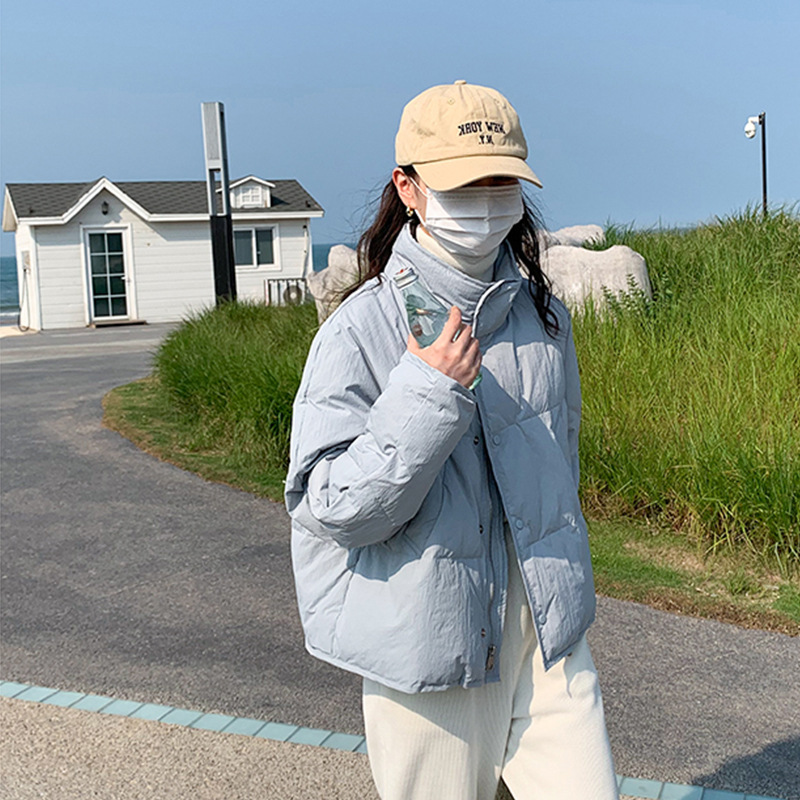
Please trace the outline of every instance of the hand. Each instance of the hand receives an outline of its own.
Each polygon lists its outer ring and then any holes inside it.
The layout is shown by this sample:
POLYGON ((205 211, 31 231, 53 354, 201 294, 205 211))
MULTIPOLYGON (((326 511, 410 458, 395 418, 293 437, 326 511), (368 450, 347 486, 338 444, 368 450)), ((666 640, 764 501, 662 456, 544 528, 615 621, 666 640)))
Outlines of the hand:
POLYGON ((408 350, 431 366, 468 388, 473 384, 480 370, 481 357, 478 340, 472 337, 472 327, 461 323, 461 311, 453 305, 450 310, 448 319, 439 337, 428 347, 422 348, 411 334, 408 340, 408 350))

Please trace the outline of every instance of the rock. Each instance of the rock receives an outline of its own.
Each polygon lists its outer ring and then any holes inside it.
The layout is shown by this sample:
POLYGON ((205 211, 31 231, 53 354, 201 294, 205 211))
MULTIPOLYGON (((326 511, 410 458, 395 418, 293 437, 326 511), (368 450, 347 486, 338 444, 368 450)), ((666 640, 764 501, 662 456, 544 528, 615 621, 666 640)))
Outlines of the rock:
POLYGON ((605 239, 603 228, 595 224, 579 225, 564 227, 554 232, 558 244, 563 245, 581 247, 586 244, 593 243, 603 243, 605 239))
POLYGON ((308 288, 315 300, 320 324, 327 318, 340 303, 345 292, 359 280, 359 274, 356 251, 345 245, 335 245, 329 251, 327 268, 319 272, 313 273, 306 277, 308 288))
POLYGON ((631 286, 630 281, 651 300, 652 294, 646 263, 643 257, 627 246, 617 245, 600 252, 569 245, 552 245, 543 252, 541 259, 542 269, 552 282, 554 294, 569 306, 582 305, 590 295, 599 306, 605 303, 604 288, 614 295, 630 292, 631 286))
POLYGON ((581 247, 585 244, 594 243, 601 243, 605 241, 603 227, 594 224, 565 227, 553 232, 541 231, 539 239, 541 251, 556 245, 581 247))

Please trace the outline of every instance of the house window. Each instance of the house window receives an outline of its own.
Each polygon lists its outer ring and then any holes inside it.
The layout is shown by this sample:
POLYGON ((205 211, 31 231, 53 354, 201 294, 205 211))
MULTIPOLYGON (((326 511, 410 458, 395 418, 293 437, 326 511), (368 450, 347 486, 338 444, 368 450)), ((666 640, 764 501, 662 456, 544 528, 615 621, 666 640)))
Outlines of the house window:
POLYGON ((239 207, 261 207, 263 204, 263 198, 262 187, 255 185, 251 185, 249 186, 241 187, 239 190, 239 207))
POLYGON ((254 267, 271 265, 275 264, 273 228, 260 228, 256 229, 238 229, 234 231, 234 253, 236 266, 249 266, 254 267))
POLYGON ((235 264, 238 266, 253 266, 252 230, 236 230, 234 233, 234 246, 235 264))

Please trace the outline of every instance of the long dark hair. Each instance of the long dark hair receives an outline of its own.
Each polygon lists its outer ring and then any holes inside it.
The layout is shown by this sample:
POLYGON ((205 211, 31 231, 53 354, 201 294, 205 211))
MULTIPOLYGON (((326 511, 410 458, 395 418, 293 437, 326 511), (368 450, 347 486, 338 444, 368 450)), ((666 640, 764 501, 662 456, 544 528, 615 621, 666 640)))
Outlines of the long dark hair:
MULTIPOLYGON (((416 214, 409 218, 406 208, 399 197, 391 179, 383 189, 375 219, 361 236, 356 248, 359 268, 359 281, 345 292, 343 299, 352 293, 368 280, 382 274, 390 258, 395 241, 405 225, 409 223, 413 236, 419 223, 416 214)), ((527 276, 528 290, 539 316, 548 334, 554 338, 559 330, 558 318, 550 307, 551 296, 551 283, 541 269, 539 239, 536 231, 544 230, 535 206, 523 195, 524 214, 522 218, 511 230, 506 239, 511 248, 517 264, 527 276)), ((412 166, 403 166, 402 170, 411 178, 417 179, 417 174, 412 166)))

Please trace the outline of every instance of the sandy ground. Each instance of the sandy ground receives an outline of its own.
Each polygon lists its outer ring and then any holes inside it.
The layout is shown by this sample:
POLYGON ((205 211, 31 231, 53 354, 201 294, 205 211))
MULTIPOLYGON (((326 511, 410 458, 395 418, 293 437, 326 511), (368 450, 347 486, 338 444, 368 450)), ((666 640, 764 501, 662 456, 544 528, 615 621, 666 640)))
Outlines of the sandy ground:
POLYGON ((35 333, 35 331, 21 331, 18 327, 14 326, 0 326, 0 338, 25 335, 27 333, 35 333))

